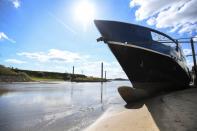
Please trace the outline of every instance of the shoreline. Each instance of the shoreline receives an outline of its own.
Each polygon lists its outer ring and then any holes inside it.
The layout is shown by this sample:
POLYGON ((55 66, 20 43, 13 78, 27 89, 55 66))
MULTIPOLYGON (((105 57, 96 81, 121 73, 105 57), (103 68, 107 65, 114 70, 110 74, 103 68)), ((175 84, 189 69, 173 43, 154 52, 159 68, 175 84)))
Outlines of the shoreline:
POLYGON ((110 131, 108 130, 117 131, 132 131, 130 130, 139 131, 157 131, 161 130, 166 131, 172 131, 177 130, 181 131, 190 130, 196 130, 197 128, 196 121, 197 123, 197 114, 195 113, 197 109, 197 88, 190 88, 192 89, 187 89, 166 94, 131 104, 121 108, 120 110, 114 112, 109 110, 104 113, 97 121, 84 130, 87 131, 110 131))
MULTIPOLYGON (((57 80, 52 81, 54 80, 47 80, 49 81, 45 80, 43 81, 16 81, 4 82, 0 81, 0 84, 8 84, 23 83, 56 83, 63 82, 78 83, 100 83, 103 81, 71 81, 57 80)), ((112 81, 106 81, 102 83, 110 82, 112 81)))

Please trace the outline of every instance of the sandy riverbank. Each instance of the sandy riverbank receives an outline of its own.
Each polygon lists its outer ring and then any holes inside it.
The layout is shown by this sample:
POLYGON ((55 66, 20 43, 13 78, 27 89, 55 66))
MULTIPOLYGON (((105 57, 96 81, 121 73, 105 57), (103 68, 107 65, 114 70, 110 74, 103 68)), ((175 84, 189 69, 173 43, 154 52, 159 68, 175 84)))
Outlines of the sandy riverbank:
POLYGON ((115 112, 110 109, 102 116, 92 125, 85 130, 88 131, 160 131, 158 130, 165 131, 196 131, 197 129, 197 112, 196 114, 197 108, 197 88, 192 88, 194 89, 189 89, 181 91, 174 92, 169 94, 155 97, 145 101, 136 103, 122 108, 115 112))

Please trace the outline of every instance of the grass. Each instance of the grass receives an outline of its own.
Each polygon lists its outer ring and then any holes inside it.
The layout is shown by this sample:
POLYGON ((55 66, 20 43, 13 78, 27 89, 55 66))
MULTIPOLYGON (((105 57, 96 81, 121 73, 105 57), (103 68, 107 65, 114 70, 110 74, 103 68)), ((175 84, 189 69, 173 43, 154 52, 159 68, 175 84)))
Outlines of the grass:
POLYGON ((84 75, 80 74, 75 74, 63 73, 53 72, 37 71, 25 70, 15 69, 3 66, 4 65, 0 65, 0 76, 4 76, 8 77, 8 79, 3 77, 1 79, 0 77, 0 81, 25 81, 23 82, 30 81, 61 81, 70 80, 74 82, 106 82, 107 80, 95 77, 88 77, 84 75))
POLYGON ((9 68, 3 67, 5 66, 0 65, 0 75, 17 75, 17 73, 13 71, 9 68))
POLYGON ((52 78, 48 78, 44 77, 46 78, 40 77, 32 77, 30 78, 34 81, 65 81, 62 79, 58 79, 52 78))
POLYGON ((32 81, 30 77, 26 73, 22 72, 15 72, 12 68, 6 67, 2 65, 0 65, 0 82, 25 82, 32 81))
POLYGON ((77 82, 102 82, 100 81, 106 82, 107 80, 95 77, 87 77, 83 78, 80 77, 76 78, 75 78, 70 81, 77 82))

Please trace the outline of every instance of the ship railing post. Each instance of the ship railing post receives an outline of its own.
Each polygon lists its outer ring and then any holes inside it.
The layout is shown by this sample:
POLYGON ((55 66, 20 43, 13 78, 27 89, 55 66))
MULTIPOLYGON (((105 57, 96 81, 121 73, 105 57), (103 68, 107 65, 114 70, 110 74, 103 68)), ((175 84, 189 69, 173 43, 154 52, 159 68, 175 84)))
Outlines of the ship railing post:
POLYGON ((195 51, 193 38, 192 37, 190 41, 192 50, 193 61, 194 65, 193 63, 194 67, 193 69, 194 73, 194 86, 197 86, 197 72, 196 59, 195 51))

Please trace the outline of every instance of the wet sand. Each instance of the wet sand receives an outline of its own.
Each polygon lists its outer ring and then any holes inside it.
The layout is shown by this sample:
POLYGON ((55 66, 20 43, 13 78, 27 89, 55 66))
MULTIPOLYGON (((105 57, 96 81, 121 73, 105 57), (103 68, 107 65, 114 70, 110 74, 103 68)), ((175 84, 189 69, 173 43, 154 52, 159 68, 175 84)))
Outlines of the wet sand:
POLYGON ((123 107, 118 109, 119 110, 113 111, 116 109, 109 109, 93 124, 86 129, 86 131, 160 131, 197 131, 197 112, 196 114, 197 108, 197 88, 192 88, 194 89, 189 89, 181 91, 177 91, 169 94, 159 96, 143 101, 123 107))

